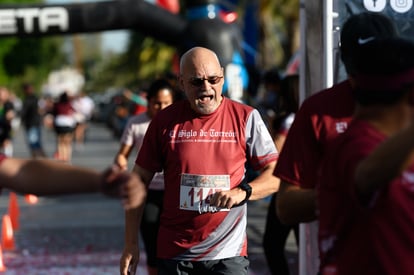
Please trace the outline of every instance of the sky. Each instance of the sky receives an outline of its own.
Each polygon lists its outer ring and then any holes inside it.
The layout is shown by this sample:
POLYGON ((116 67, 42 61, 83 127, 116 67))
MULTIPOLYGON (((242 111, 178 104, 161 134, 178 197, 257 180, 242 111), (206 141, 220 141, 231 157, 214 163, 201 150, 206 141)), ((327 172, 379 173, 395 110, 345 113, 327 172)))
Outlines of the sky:
POLYGON ((117 53, 121 53, 125 51, 125 47, 127 46, 129 36, 129 32, 124 30, 121 30, 117 31, 111 31, 103 32, 102 43, 103 41, 102 48, 105 51, 111 51, 117 53))

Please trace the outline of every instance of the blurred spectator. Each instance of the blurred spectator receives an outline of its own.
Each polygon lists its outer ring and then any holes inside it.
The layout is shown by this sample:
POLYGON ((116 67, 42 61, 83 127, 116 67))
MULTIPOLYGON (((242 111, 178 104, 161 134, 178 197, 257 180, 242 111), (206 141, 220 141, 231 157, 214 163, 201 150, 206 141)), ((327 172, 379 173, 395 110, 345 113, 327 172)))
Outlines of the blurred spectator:
POLYGON ((85 141, 85 135, 88 125, 93 113, 95 105, 92 99, 88 96, 85 93, 81 92, 73 99, 71 103, 76 113, 75 113, 77 124, 75 128, 74 139, 75 137, 75 149, 82 149, 85 141))
MULTIPOLYGON (((113 132, 115 137, 119 138, 121 136, 124 129, 130 116, 133 115, 136 111, 137 104, 125 96, 125 89, 123 92, 117 93, 111 98, 109 106, 107 124, 111 128, 113 132)), ((130 92, 134 94, 130 91, 128 89, 127 94, 130 92)), ((146 103, 146 98, 145 101, 146 103)))
POLYGON ((9 92, 9 100, 12 104, 13 105, 14 113, 15 114, 11 122, 12 130, 12 131, 17 130, 20 128, 21 121, 20 117, 22 106, 23 105, 22 101, 14 92, 10 91, 9 92))
POLYGON ((289 61, 287 67, 286 65, 285 75, 292 75, 299 74, 300 64, 300 53, 298 52, 296 52, 291 58, 289 61))
POLYGON ((65 162, 70 162, 72 154, 72 146, 73 134, 77 123, 75 115, 76 112, 72 106, 67 92, 63 92, 60 96, 58 101, 54 105, 53 111, 54 121, 54 128, 56 135, 57 139, 57 143, 55 157, 56 159, 61 160, 65 162))
POLYGON ((46 95, 39 99, 39 109, 40 113, 43 118, 43 126, 49 129, 53 129, 53 112, 54 100, 50 95, 46 95))
POLYGON ((146 92, 142 90, 141 90, 137 93, 133 93, 131 90, 127 89, 125 90, 124 90, 123 94, 126 98, 130 100, 136 104, 135 108, 133 112, 133 115, 136 115, 145 112, 147 109, 147 105, 146 92))
POLYGON ((277 68, 272 68, 264 73, 262 81, 262 87, 263 85, 264 92, 259 98, 257 102, 258 106, 257 107, 259 111, 262 115, 265 122, 270 129, 271 122, 279 111, 280 106, 279 105, 279 98, 281 78, 280 74, 277 68))
POLYGON ((42 158, 46 157, 42 144, 42 132, 41 128, 42 124, 42 117, 39 110, 39 105, 38 98, 35 93, 34 89, 32 85, 28 83, 22 85, 24 97, 23 104, 21 112, 21 118, 26 134, 26 140, 30 151, 33 158, 42 158))
MULTIPOLYGON (((291 230, 293 229, 295 234, 297 244, 299 244, 299 225, 295 224, 287 225, 282 223, 276 213, 277 192, 272 195, 268 210, 265 230, 263 238, 263 246, 268 265, 272 275, 286 275, 290 274, 288 263, 285 254, 285 244, 291 230)), ((283 78, 280 83, 279 107, 278 112, 272 122, 272 135, 278 151, 281 151, 289 129, 292 124, 299 105, 299 75, 288 75, 283 78)))
POLYGON ((13 104, 10 99, 10 94, 9 90, 5 87, 0 87, 0 152, 4 153, 7 156, 12 156, 13 152, 12 135, 12 121, 15 117, 15 112, 13 104))

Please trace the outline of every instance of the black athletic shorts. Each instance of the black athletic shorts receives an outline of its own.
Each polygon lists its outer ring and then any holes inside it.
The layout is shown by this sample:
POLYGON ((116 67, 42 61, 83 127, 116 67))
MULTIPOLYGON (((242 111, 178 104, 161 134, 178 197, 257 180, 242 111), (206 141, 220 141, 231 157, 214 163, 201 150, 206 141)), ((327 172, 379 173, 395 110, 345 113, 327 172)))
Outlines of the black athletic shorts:
POLYGON ((248 275, 249 261, 247 257, 231 257, 233 258, 219 259, 221 260, 197 261, 180 261, 164 259, 159 259, 158 270, 158 275, 224 275, 222 274, 231 275, 248 275))

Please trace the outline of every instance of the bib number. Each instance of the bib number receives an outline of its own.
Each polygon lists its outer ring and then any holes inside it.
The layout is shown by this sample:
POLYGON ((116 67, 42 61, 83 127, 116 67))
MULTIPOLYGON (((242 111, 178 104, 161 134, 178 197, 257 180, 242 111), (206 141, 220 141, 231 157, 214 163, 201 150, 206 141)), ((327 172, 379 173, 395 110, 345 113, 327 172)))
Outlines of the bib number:
POLYGON ((197 211, 201 213, 208 212, 227 211, 230 209, 223 208, 219 208, 210 205, 210 200, 213 194, 219 191, 225 191, 230 190, 230 179, 229 175, 204 175, 182 174, 181 178, 180 189, 180 209, 185 210, 193 211, 197 211))

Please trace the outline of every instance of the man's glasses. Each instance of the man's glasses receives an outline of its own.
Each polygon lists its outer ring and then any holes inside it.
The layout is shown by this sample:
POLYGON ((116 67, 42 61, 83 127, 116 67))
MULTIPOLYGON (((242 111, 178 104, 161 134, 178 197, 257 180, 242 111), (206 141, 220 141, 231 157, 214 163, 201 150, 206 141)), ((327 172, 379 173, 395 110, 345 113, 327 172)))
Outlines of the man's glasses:
POLYGON ((218 84, 223 77, 224 76, 211 76, 213 77, 201 78, 191 78, 189 81, 190 84, 196 87, 201 87, 203 84, 204 86, 204 81, 206 81, 206 80, 212 85, 218 84))

